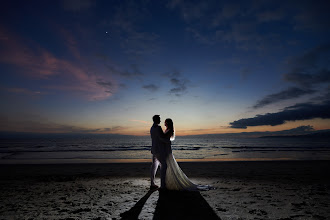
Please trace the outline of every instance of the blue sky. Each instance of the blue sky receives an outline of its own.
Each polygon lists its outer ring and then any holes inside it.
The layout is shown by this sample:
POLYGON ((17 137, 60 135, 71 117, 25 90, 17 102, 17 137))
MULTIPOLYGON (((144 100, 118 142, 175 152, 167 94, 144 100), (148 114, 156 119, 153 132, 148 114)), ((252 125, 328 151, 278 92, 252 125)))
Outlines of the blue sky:
POLYGON ((328 1, 267 1, 185 1, 181 0, 165 1, 105 1, 69 0, 52 2, 36 1, 5 1, 1 10, 0 41, 0 67, 1 73, 0 94, 3 101, 0 115, 1 131, 56 133, 78 132, 147 135, 153 114, 160 114, 164 120, 172 117, 178 135, 195 134, 286 130, 302 126, 311 126, 315 129, 329 129, 330 56, 330 21, 328 1))

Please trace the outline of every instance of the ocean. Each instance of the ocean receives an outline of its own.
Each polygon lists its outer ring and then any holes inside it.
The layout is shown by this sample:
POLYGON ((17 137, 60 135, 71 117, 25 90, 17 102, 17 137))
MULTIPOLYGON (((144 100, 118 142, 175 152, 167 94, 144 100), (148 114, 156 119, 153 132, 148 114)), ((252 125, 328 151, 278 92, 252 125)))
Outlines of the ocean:
MULTIPOLYGON (((151 157, 150 148, 151 144, 151 140, 149 136, 144 137, 132 136, 120 136, 90 135, 88 136, 64 136, 24 138, 4 138, 0 139, 0 163, 60 163, 83 162, 119 162, 142 161, 149 161, 151 157)), ((278 138, 226 138, 214 136, 203 135, 201 136, 177 136, 172 143, 173 154, 178 161, 223 161, 254 160, 330 160, 330 141, 326 138, 298 138, 294 137, 278 138)))

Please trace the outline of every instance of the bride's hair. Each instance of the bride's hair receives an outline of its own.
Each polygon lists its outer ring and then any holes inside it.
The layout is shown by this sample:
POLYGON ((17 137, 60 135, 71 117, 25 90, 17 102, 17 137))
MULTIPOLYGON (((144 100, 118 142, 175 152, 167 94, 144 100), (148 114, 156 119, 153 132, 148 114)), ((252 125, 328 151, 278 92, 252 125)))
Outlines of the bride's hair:
POLYGON ((175 139, 175 134, 174 127, 172 119, 168 118, 165 120, 165 121, 167 125, 167 128, 170 135, 171 133, 170 139, 173 140, 175 139))

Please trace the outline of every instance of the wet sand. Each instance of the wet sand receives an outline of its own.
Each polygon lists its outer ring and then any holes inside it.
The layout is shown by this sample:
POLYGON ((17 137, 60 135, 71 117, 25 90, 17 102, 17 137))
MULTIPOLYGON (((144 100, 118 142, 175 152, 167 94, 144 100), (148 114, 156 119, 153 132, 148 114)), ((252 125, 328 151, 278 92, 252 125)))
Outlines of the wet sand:
POLYGON ((194 192, 169 192, 149 191, 149 171, 150 163, 77 164, 11 165, 0 165, 1 172, 0 177, 0 219, 283 219, 330 219, 330 178, 328 174, 330 166, 330 161, 291 161, 241 162, 179 162, 181 168, 192 181, 199 184, 212 184, 216 189, 208 191, 194 192))

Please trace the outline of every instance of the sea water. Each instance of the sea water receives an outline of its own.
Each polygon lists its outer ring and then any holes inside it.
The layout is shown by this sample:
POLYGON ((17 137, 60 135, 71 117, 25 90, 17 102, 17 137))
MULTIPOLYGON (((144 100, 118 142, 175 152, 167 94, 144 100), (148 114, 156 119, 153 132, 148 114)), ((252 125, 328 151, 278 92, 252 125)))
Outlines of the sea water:
MULTIPOLYGON (((24 138, 4 138, 0 139, 0 163, 17 163, 29 161, 42 161, 63 162, 91 160, 95 162, 100 161, 113 160, 120 161, 148 160, 152 157, 150 152, 151 144, 151 140, 149 136, 140 137, 138 136, 92 136, 66 136, 24 138)), ((205 135, 207 136, 178 136, 172 143, 173 153, 176 159, 181 160, 203 161, 250 160, 330 160, 330 143, 329 139, 315 138, 241 138, 227 138, 205 135)))

